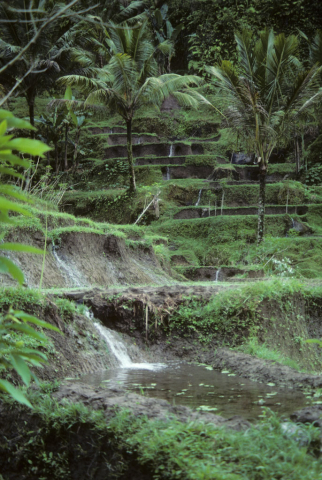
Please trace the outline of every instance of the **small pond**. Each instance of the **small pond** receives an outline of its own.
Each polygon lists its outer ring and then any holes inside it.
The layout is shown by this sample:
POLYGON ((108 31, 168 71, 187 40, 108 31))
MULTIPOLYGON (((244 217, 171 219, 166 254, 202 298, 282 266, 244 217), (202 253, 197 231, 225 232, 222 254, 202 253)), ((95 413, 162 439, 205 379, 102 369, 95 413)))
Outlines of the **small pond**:
POLYGON ((172 363, 167 365, 157 364, 134 364, 127 368, 114 368, 102 372, 81 376, 80 381, 96 387, 100 385, 121 385, 127 389, 144 395, 167 400, 172 404, 178 404, 209 411, 219 414, 227 418, 236 415, 242 416, 250 421, 254 421, 263 414, 265 406, 279 414, 287 417, 296 410, 305 407, 308 400, 302 392, 287 388, 278 388, 272 383, 265 384, 251 381, 237 376, 225 370, 221 372, 213 370, 210 366, 182 363, 172 363))

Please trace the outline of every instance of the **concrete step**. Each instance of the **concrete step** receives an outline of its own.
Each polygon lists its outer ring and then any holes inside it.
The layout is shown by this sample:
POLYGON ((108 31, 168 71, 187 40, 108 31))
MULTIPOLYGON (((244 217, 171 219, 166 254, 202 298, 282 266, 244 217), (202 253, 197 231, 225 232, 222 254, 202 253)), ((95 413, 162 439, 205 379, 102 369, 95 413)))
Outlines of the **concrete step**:
MULTIPOLYGON (((170 157, 175 156, 198 155, 210 154, 205 147, 205 143, 201 142, 191 143, 177 142, 173 143, 169 142, 163 142, 155 143, 151 142, 149 143, 133 144, 133 156, 137 157, 156 156, 154 157, 168 156, 170 157)), ((106 158, 127 157, 127 148, 125 144, 120 144, 118 145, 114 144, 109 147, 105 148, 104 157, 106 158)))
MULTIPOLYGON (((162 167, 162 172, 165 180, 196 178, 202 178, 206 179, 212 176, 212 180, 219 183, 220 180, 227 177, 227 170, 224 170, 213 175, 214 171, 214 167, 205 165, 179 165, 175 166, 172 166, 168 168, 162 167)), ((259 170, 258 166, 234 166, 235 170, 230 173, 231 177, 228 181, 228 183, 233 182, 259 182, 259 170)), ((279 171, 279 169, 274 167, 279 167, 279 165, 273 165, 271 168, 266 178, 266 183, 275 183, 283 180, 286 175, 293 175, 285 171, 279 171)))
MULTIPOLYGON (((178 220, 181 219, 186 219, 205 218, 209 216, 221 216, 221 210, 219 206, 216 210, 212 205, 210 208, 210 213, 208 208, 204 207, 198 207, 182 208, 175 214, 173 218, 178 220)), ((258 215, 258 207, 228 207, 223 209, 222 214, 223 216, 242 215, 258 215)), ((281 205, 275 206, 271 205, 267 205, 265 209, 265 215, 282 215, 286 214, 286 206, 281 205)), ((305 215, 308 211, 308 205, 300 205, 298 206, 288 206, 288 214, 293 215, 305 215)))

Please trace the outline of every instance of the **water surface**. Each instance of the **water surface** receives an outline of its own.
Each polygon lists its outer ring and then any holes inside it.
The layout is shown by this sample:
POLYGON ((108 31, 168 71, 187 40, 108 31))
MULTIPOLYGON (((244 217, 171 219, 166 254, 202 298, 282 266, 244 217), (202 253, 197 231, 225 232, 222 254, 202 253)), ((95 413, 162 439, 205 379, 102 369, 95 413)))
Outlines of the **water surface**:
POLYGON ((226 371, 218 372, 207 366, 183 363, 173 363, 168 365, 156 364, 150 364, 149 370, 138 365, 125 368, 114 368, 102 372, 81 376, 80 381, 96 387, 101 384, 116 385, 122 385, 127 389, 151 397, 164 399, 173 404, 182 405, 204 410, 208 410, 228 418, 234 415, 239 415, 251 421, 258 419, 263 413, 264 407, 268 407, 278 414, 288 417, 294 411, 306 406, 307 400, 302 392, 287 388, 277 388, 273 383, 265 384, 251 381, 237 376, 226 371))

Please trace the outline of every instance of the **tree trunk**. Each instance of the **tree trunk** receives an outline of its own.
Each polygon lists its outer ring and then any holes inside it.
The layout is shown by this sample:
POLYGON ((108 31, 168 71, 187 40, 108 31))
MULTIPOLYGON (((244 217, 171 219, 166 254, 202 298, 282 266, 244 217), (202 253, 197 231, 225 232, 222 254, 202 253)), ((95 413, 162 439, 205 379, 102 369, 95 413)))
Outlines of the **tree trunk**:
POLYGON ((65 128, 65 144, 64 161, 64 171, 67 171, 68 169, 68 161, 67 157, 68 143, 68 139, 69 125, 70 124, 66 123, 65 128))
POLYGON ((299 174, 300 168, 300 150, 298 138, 297 136, 296 141, 296 147, 297 157, 296 161, 297 159, 296 166, 296 174, 299 174))
MULTIPOLYGON (((30 123, 33 127, 34 125, 34 98, 28 98, 29 113, 30 123)), ((30 134, 32 139, 36 138, 35 137, 35 131, 31 131, 30 134)))
POLYGON ((54 145, 55 151, 55 169, 57 175, 59 172, 59 161, 58 148, 57 141, 54 145))
POLYGON ((74 154, 73 164, 76 169, 78 166, 78 146, 80 138, 80 129, 78 129, 76 135, 75 145, 74 154))
POLYGON ((30 122, 33 127, 34 125, 34 101, 32 98, 29 102, 29 112, 30 122))
POLYGON ((265 209, 265 192, 266 182, 267 168, 265 164, 261 162, 260 167, 260 171, 259 180, 260 184, 259 193, 259 198, 258 221, 258 226, 257 241, 259 245, 263 240, 264 236, 264 231, 265 209))
POLYGON ((128 159, 129 169, 130 187, 130 191, 135 191, 136 189, 135 174, 133 162, 132 140, 132 121, 131 119, 126 121, 127 129, 127 149, 128 159))
POLYGON ((221 217, 223 214, 224 198, 225 191, 224 188, 222 192, 221 207, 221 217))

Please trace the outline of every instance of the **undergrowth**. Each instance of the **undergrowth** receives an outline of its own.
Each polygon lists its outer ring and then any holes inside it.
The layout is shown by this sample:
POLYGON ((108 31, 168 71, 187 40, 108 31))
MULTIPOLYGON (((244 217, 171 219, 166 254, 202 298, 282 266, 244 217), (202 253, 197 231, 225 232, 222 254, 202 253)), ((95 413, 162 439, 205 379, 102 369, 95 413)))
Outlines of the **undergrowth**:
MULTIPOLYGON (((320 478, 321 465, 314 455, 318 449, 319 431, 310 425, 294 429, 290 423, 290 433, 285 434, 285 429, 277 417, 267 410, 259 424, 242 431, 229 430, 211 423, 191 422, 180 422, 173 418, 166 421, 154 421, 138 416, 134 417, 128 410, 107 411, 108 420, 102 410, 92 410, 80 403, 57 403, 50 394, 55 388, 49 388, 50 395, 35 393, 30 398, 35 406, 33 415, 19 413, 21 434, 15 441, 15 448, 19 449, 19 463, 13 453, 9 436, 0 444, 0 463, 3 473, 10 467, 14 472, 18 467, 20 475, 46 480, 71 479, 71 471, 80 473, 80 469, 87 468, 87 478, 94 479, 99 474, 115 480, 123 478, 140 478, 147 474, 156 480, 176 479, 185 480, 266 480, 270 479, 309 480, 320 478)), ((18 427, 12 425, 13 435, 18 427)))

